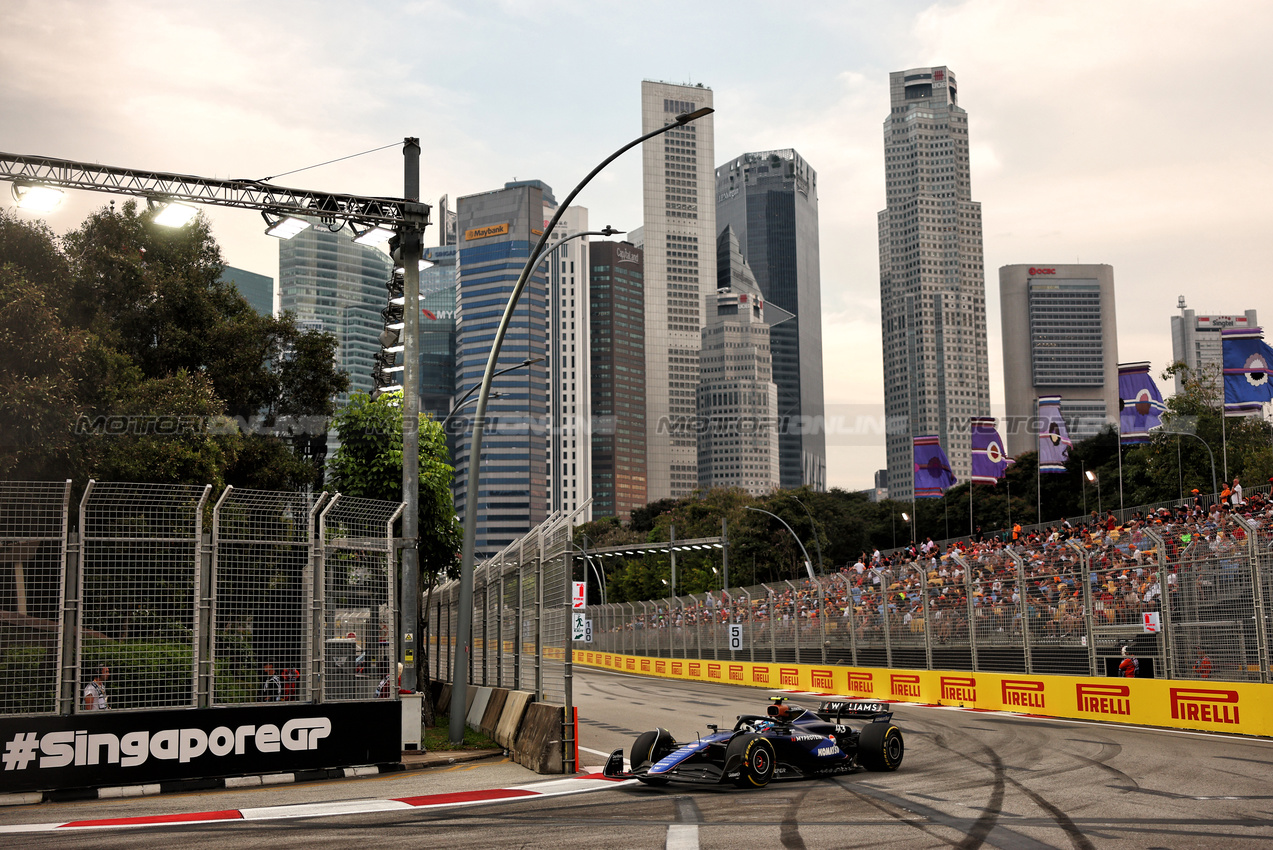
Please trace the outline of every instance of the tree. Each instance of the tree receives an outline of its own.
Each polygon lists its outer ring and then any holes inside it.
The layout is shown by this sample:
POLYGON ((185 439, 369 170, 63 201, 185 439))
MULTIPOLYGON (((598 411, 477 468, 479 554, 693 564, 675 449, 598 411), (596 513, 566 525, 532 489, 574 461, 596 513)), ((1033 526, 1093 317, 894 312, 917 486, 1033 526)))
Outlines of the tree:
MULTIPOLYGON (((345 495, 394 501, 402 501, 402 392, 384 393, 373 401, 366 393, 357 392, 333 420, 341 444, 332 460, 328 485, 345 495)), ((435 582, 442 577, 458 577, 462 530, 454 512, 450 485, 453 477, 443 428, 429 416, 421 413, 419 429, 419 465, 418 544, 419 582, 416 593, 426 596, 415 630, 422 646, 427 635, 429 604, 435 582), (427 595, 422 585, 427 581, 427 595)), ((427 683, 430 677, 427 653, 417 652, 418 682, 427 683)), ((425 720, 431 723, 433 708, 426 686, 425 720)))
POLYGON ((348 389, 348 378, 334 367, 335 338, 330 335, 298 330, 292 317, 260 317, 230 285, 220 282, 221 253, 202 215, 184 229, 155 226, 152 214, 131 201, 99 210, 60 242, 46 226, 0 210, 0 423, 6 437, 0 449, 0 473, 15 477, 88 479, 123 475, 147 483, 209 483, 290 489, 321 484, 326 425, 335 395, 348 389), (252 425, 245 433, 231 433, 221 415, 252 425))

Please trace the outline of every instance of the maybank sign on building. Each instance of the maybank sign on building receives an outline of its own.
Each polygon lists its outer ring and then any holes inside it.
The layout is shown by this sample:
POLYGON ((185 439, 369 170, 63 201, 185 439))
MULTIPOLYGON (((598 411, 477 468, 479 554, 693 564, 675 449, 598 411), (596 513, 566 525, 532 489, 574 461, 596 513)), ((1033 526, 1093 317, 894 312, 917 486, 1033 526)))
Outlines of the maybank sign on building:
POLYGON ((491 225, 465 230, 464 237, 466 241, 470 241, 494 237, 495 236, 507 235, 510 231, 510 224, 507 222, 491 225))
POLYGON ((821 694, 1015 712, 1059 718, 1105 720, 1144 725, 1273 737, 1273 684, 1192 682, 1152 679, 1105 679, 1067 676, 921 671, 812 665, 654 658, 575 650, 573 662, 651 676, 813 692, 821 694))

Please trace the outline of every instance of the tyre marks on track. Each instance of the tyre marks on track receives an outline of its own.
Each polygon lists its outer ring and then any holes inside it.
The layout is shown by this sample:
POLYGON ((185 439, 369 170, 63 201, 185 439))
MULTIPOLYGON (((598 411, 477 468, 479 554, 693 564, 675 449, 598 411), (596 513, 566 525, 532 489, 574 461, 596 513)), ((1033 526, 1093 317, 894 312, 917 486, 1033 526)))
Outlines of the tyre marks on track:
POLYGON ((800 807, 812 789, 811 787, 806 787, 792 797, 783 813, 780 828, 780 839, 782 847, 788 850, 806 850, 806 845, 800 833, 799 822, 797 817, 800 807))

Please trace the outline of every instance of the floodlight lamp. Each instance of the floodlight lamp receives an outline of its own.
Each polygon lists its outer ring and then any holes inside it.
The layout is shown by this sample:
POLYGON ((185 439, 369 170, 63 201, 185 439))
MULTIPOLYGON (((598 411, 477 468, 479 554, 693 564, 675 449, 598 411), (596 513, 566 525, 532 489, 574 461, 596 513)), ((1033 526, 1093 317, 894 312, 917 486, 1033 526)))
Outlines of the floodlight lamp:
POLYGON ((903 519, 903 520, 908 522, 910 521, 910 517, 908 513, 904 512, 903 511, 901 515, 903 519))
POLYGON ((372 225, 363 230, 359 230, 357 226, 351 222, 350 226, 355 234, 354 243, 373 246, 383 244, 395 235, 395 231, 378 225, 372 225))
POLYGON ((394 345, 388 346, 384 349, 387 353, 392 353, 396 354, 399 353, 404 352, 405 348, 404 344, 398 344, 394 345))
POLYGON ((195 207, 185 204, 174 202, 167 202, 153 218, 154 223, 166 227, 180 227, 190 222, 196 215, 198 211, 195 207))
POLYGON ((387 374, 389 372, 402 371, 406 368, 404 365, 391 365, 385 367, 384 370, 387 374))
POLYGON ((388 348, 399 344, 400 334, 396 331, 386 329, 379 336, 379 340, 382 346, 388 348))
POLYGON ((266 222, 267 226, 265 234, 282 239, 290 239, 311 226, 310 222, 291 216, 284 216, 272 215, 266 211, 262 211, 262 216, 266 222))
POLYGON ((19 208, 41 213, 49 212, 56 208, 64 198, 65 194, 62 190, 46 185, 14 182, 11 189, 13 197, 19 208))
MULTIPOLYGON (((432 266, 432 264, 423 259, 420 259, 418 265, 419 271, 423 271, 432 266)), ((394 269, 395 274, 403 274, 405 271, 405 266, 397 265, 394 269)))
POLYGON ((391 384, 380 388, 381 393, 399 392, 403 390, 403 384, 391 384))
POLYGON ((1088 469, 1085 473, 1086 477, 1089 482, 1095 482, 1097 477, 1095 473, 1088 469))
POLYGON ((399 321, 399 322, 390 323, 385 326, 386 330, 402 330, 405 326, 404 322, 399 321))

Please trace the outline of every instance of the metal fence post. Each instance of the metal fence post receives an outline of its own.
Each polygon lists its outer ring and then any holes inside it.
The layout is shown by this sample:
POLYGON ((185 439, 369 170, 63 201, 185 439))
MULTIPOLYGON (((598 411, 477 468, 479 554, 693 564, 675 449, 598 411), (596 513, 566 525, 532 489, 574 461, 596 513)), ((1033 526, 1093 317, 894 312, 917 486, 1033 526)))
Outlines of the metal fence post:
POLYGON ((952 552, 951 556, 962 569, 967 627, 969 644, 970 666, 974 672, 978 671, 979 665, 977 650, 977 638, 975 624, 975 614, 971 572, 970 564, 957 552, 952 552))
POLYGON ((1021 623, 1022 637, 1022 648, 1024 668, 1027 675, 1033 674, 1032 640, 1031 631, 1035 625, 1030 620, 1029 614, 1031 607, 1028 597, 1028 585, 1026 579, 1023 558, 1012 548, 1004 549, 1013 561, 1016 569, 1017 604, 1016 619, 1021 623))
POLYGON ((1084 623, 1086 632, 1085 639, 1088 652, 1089 676, 1099 676, 1097 670, 1094 621, 1094 606, 1090 568, 1090 559, 1084 548, 1072 539, 1066 543, 1076 554, 1079 561, 1081 578, 1084 589, 1084 623))
POLYGON ((1247 537, 1251 581, 1254 598, 1254 609, 1260 672, 1260 681, 1267 684, 1270 680, 1270 670, 1263 569, 1260 563, 1258 542, 1259 528, 1235 514, 1234 517, 1242 527, 1247 537))

